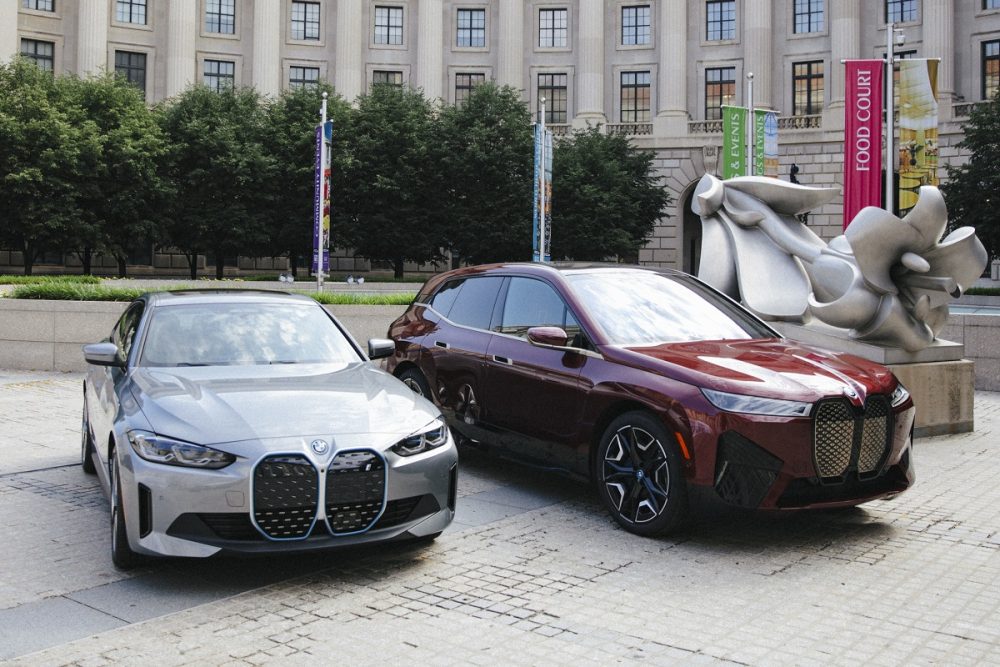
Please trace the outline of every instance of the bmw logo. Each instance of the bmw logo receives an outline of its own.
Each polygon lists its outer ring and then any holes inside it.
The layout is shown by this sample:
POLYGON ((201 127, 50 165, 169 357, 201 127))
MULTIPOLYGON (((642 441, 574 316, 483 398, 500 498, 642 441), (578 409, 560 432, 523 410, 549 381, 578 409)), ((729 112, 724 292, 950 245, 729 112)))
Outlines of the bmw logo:
POLYGON ((323 454, 327 452, 329 448, 329 444, 325 441, 320 439, 318 439, 311 442, 310 445, 313 451, 317 454, 323 454))

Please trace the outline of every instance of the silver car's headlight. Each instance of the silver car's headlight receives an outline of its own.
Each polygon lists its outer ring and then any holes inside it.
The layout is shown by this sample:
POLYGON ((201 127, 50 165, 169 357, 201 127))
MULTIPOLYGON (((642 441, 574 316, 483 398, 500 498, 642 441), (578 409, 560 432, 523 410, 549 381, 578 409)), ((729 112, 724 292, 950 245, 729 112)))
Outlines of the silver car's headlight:
POLYGON ((401 456, 413 456, 444 445, 448 439, 448 428, 441 419, 437 419, 429 425, 417 432, 399 441, 390 448, 393 452, 401 456))
POLYGON ((717 408, 725 411, 760 415, 805 417, 809 415, 812 407, 810 403, 786 400, 766 398, 747 395, 729 393, 701 388, 702 392, 709 402, 717 408))
POLYGON ((144 460, 169 465, 201 468, 218 469, 229 465, 237 459, 234 455, 206 447, 164 437, 147 431, 134 430, 128 432, 129 441, 134 451, 144 460))
POLYGON ((893 407, 897 407, 905 402, 910 396, 909 392, 906 389, 901 383, 897 383, 897 386, 890 396, 891 406, 893 407))

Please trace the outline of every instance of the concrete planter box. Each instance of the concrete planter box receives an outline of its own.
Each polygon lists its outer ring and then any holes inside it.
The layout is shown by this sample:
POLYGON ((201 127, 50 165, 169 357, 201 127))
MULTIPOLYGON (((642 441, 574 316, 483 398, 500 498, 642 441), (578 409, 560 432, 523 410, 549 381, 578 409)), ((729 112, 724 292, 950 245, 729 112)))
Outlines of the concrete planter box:
MULTIPOLYGON (((124 302, 57 301, 8 299, 0 298, 0 368, 27 370, 83 371, 86 367, 81 350, 82 345, 104 339, 109 335, 114 324, 128 304, 124 302)), ((405 310, 405 306, 358 306, 332 305, 325 308, 339 319, 360 344, 365 347, 369 338, 385 337, 388 325, 405 310)))

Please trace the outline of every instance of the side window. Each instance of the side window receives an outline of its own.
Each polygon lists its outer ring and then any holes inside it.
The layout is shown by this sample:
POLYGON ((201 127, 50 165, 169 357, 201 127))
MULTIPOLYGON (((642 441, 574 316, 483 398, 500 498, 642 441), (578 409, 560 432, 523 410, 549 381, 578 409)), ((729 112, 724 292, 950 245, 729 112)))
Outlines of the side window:
POLYGON ((463 279, 446 282, 439 290, 427 303, 444 317, 448 316, 462 285, 466 281, 463 279))
POLYGON ((515 277, 510 280, 499 330, 503 333, 524 337, 528 328, 536 326, 556 326, 564 329, 572 340, 581 330, 575 318, 557 292, 548 284, 539 280, 515 277))
POLYGON ((455 323, 474 328, 489 329, 493 312, 498 294, 503 281, 503 277, 479 277, 466 279, 458 291, 447 318, 455 323))
POLYGON ((113 332, 112 341, 118 346, 120 355, 122 360, 127 360, 130 351, 132 346, 137 328, 143 309, 142 304, 134 304, 124 313, 117 323, 113 332))

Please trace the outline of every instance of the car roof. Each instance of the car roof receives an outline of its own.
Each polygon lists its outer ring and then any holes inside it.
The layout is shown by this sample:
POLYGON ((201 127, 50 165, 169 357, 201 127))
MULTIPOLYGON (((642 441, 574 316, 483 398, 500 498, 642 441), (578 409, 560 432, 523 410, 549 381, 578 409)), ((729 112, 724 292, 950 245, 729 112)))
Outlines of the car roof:
POLYGON ((140 297, 151 306, 164 306, 185 305, 207 303, 279 303, 317 304, 315 300, 308 296, 280 291, 257 289, 229 288, 210 288, 206 289, 183 289, 159 292, 149 292, 140 297))
POLYGON ((437 275, 430 283, 438 284, 443 280, 454 278, 510 272, 525 275, 550 275, 613 271, 634 271, 651 272, 672 275, 684 275, 683 272, 670 268, 599 262, 555 262, 551 263, 531 262, 507 262, 466 267, 461 268, 437 275))

